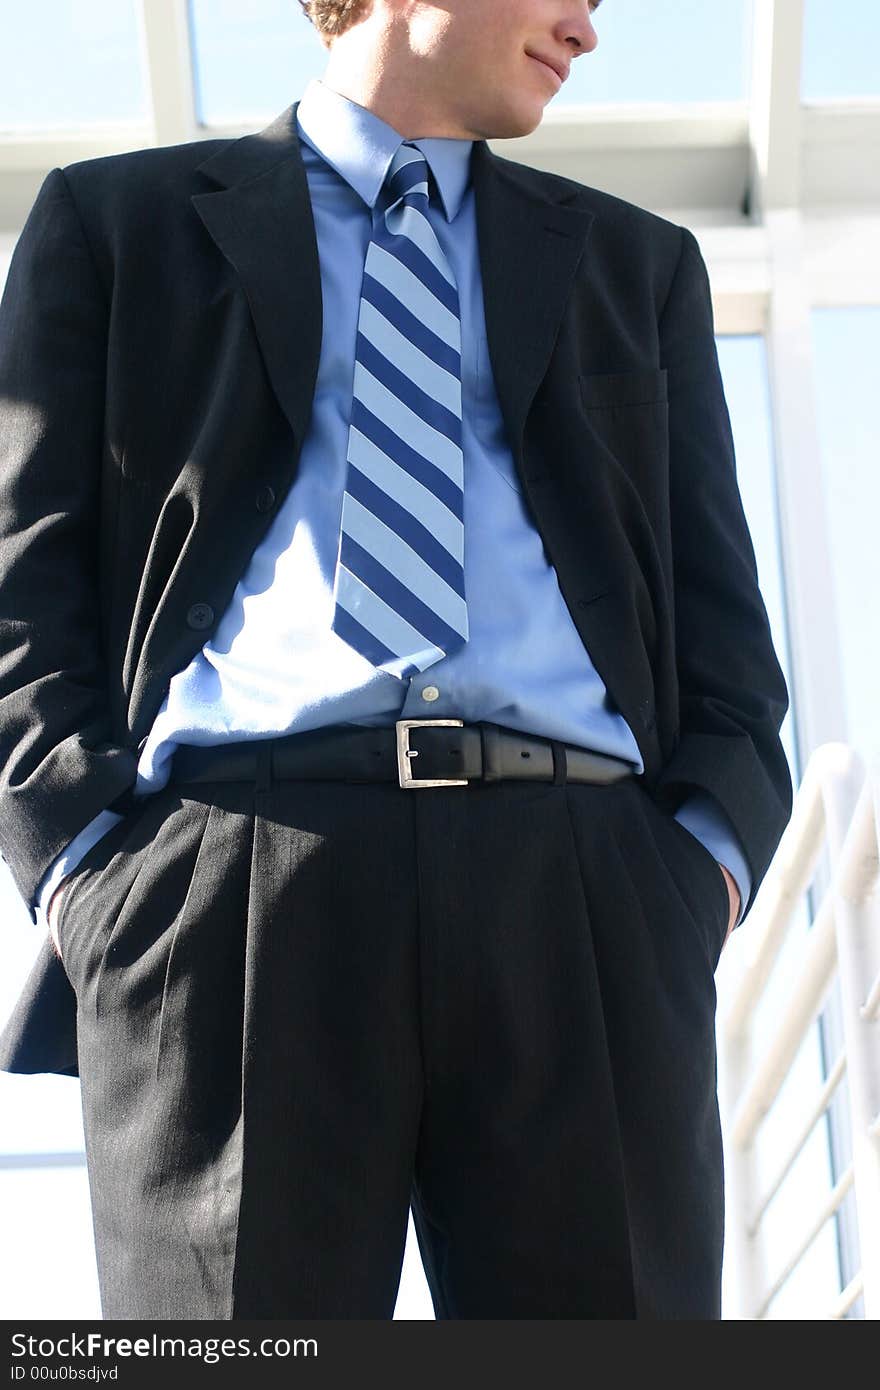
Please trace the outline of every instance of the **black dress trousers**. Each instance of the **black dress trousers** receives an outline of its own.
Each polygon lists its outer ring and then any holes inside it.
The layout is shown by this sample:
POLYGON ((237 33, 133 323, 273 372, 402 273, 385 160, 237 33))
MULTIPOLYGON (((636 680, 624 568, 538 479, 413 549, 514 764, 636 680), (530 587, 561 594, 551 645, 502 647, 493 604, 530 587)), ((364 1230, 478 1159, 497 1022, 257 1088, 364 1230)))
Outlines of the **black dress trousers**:
POLYGON ((726 882, 712 855, 632 778, 611 785, 502 782, 407 790, 390 783, 278 781, 167 784, 91 849, 68 883, 58 924, 66 970, 75 989, 85 1133, 103 1314, 107 1318, 392 1318, 399 1282, 410 1204, 437 1318, 718 1319, 723 1221, 723 1168, 716 1089, 714 972, 729 916, 726 882))

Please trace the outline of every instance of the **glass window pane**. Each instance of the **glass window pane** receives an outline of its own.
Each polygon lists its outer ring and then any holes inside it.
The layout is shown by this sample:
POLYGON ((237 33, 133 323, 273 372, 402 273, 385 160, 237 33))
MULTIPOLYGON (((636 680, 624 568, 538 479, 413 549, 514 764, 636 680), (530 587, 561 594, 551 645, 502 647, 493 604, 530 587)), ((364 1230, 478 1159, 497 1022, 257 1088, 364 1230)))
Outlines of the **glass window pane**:
POLYGON ((803 99, 808 102, 880 95, 880 8, 875 0, 848 0, 845 4, 829 5, 818 0, 806 0, 804 16, 804 36, 801 90, 803 99))
POLYGON ((593 18, 599 43, 592 52, 579 55, 572 64, 570 76, 548 109, 588 102, 602 103, 724 101, 745 100, 748 95, 751 47, 751 0, 727 0, 724 5, 707 4, 704 0, 676 0, 675 4, 660 5, 654 0, 607 0, 593 18))
POLYGON ((875 638, 876 612, 880 589, 877 577, 877 518, 880 513, 880 471, 877 466, 876 402, 880 393, 880 306, 817 308, 812 315, 818 419, 825 498, 831 542, 833 575, 847 711, 848 738, 866 760, 880 749, 880 650, 875 638))
MULTIPOLYGON (((768 1282, 780 1272, 834 1185, 826 1125, 820 1121, 811 1133, 778 1192, 769 1203, 763 1222, 768 1282)), ((772 1109, 760 1129, 755 1142, 757 1190, 762 1196, 769 1191, 824 1081, 819 1031, 813 1026, 805 1036, 772 1109)), ((818 1320, 833 1303, 840 1290, 835 1221, 827 1221, 799 1265, 771 1303, 766 1316, 771 1320, 818 1320)), ((753 1056, 761 1057, 778 1024, 780 1010, 806 946, 803 932, 797 928, 771 978, 769 992, 759 1010, 753 1056)))
POLYGON ((7 131, 31 130, 114 123, 133 123, 147 119, 148 107, 137 0, 39 0, 38 4, 0 0, 0 129, 7 131))
MULTIPOLYGON (((788 665, 788 647, 775 478, 775 465, 771 421, 768 366, 764 338, 759 335, 730 335, 716 339, 721 371, 734 439, 738 482, 755 552, 760 588, 767 610, 775 649, 787 683, 793 706, 792 680, 788 665)), ((791 705, 782 726, 781 735, 792 773, 793 782, 797 785, 793 719, 791 705)))
MULTIPOLYGON (((796 712, 795 694, 789 665, 766 345, 760 334, 717 338, 718 354, 735 443, 738 482, 755 552, 760 588, 767 609, 774 645, 790 692, 791 704, 780 732, 795 788, 799 780, 794 739, 796 712)), ((770 1275, 781 1268, 804 1229, 804 1212, 814 1213, 832 1186, 826 1126, 818 1124, 787 1180, 768 1208, 765 1229, 770 1275)), ((777 1101, 761 1127, 755 1145, 760 1190, 767 1190, 810 1103, 825 1081, 819 1031, 813 1027, 807 1035, 777 1101)), ((828 1222, 807 1257, 769 1309, 769 1318, 816 1317, 832 1302, 839 1288, 835 1225, 828 1222)), ((756 1013, 754 1055, 760 1056, 776 1029, 781 1005, 803 953, 809 918, 804 901, 798 906, 791 932, 756 1013)), ((726 950, 719 967, 718 986, 722 1016, 726 991, 736 985, 740 955, 753 933, 748 921, 726 950)), ((737 1245, 729 1241, 725 1251, 723 1311, 731 1307, 737 1245)), ((722 1067, 722 1119, 728 1144, 731 1113, 723 1089, 724 1075, 722 1067)))
POLYGON ((245 6, 238 0, 189 0, 194 55, 197 119, 205 125, 230 123, 253 124, 269 120, 300 97, 308 81, 323 74, 328 55, 312 25, 304 15, 297 0, 254 0, 245 6))

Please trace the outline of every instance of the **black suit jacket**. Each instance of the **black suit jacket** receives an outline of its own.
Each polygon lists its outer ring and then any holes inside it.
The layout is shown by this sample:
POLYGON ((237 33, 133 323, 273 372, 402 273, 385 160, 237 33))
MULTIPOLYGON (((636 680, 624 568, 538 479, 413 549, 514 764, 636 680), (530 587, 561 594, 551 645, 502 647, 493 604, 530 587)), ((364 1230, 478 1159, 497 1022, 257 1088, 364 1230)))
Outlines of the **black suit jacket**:
MULTIPOLYGON (((0 312, 0 848, 27 903, 54 857, 97 812, 111 804, 124 808, 142 744, 173 675, 204 645, 292 481, 309 421, 322 337, 322 302, 316 236, 292 106, 258 134, 88 160, 47 175, 16 248, 0 312)), ((789 695, 774 651, 737 484, 730 426, 718 366, 707 271, 689 230, 595 189, 500 158, 478 140, 472 163, 489 351, 503 417, 523 490, 577 629, 609 693, 639 742, 648 788, 669 811, 699 787, 716 797, 741 838, 752 875, 751 905, 792 809, 791 781, 779 734, 789 695)), ((0 1064, 9 1070, 76 1070, 73 994, 47 942, 0 1044, 0 1064)))

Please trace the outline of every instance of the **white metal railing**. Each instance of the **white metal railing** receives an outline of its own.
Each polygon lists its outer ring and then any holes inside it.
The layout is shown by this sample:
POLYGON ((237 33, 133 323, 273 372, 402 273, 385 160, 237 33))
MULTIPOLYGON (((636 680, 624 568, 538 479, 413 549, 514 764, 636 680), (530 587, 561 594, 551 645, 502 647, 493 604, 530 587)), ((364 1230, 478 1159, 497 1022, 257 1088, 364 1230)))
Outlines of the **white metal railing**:
POLYGON ((866 767, 856 751, 842 743, 827 743, 814 751, 794 800, 792 815, 743 931, 743 940, 728 969, 719 972, 718 1013, 719 1080, 723 1103, 727 1197, 727 1246, 735 1271, 732 1299, 725 1302, 725 1318, 763 1318, 822 1230, 853 1191, 861 1266, 823 1315, 840 1320, 863 1295, 866 1319, 880 1318, 880 853, 880 754, 866 767), (787 1256, 772 1263, 766 1228, 767 1210, 788 1179, 795 1162, 841 1086, 847 1086, 852 1161, 810 1211, 804 1211, 787 1256), (807 1035, 837 982, 842 1012, 843 1047, 814 1096, 804 1097, 800 1118, 769 1182, 760 1186, 755 1142, 807 1035), (830 879, 780 1000, 778 980, 774 985, 774 1017, 769 1037, 757 1048, 756 1015, 804 894, 810 886, 823 849, 827 849, 830 879))

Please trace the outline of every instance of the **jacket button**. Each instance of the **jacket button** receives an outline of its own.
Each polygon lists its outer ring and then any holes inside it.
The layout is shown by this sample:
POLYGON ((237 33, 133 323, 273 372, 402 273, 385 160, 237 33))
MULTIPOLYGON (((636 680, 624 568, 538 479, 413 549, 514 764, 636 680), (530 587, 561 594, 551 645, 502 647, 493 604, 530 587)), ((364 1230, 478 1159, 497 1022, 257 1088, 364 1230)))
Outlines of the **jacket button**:
POLYGON ((256 495, 255 502, 256 509, 261 513, 270 511, 273 507, 275 502, 275 493, 273 488, 268 485, 264 485, 258 491, 256 495))
POLYGON ((193 630, 204 630, 211 626, 214 620, 214 609, 206 603, 196 603, 190 607, 187 613, 187 625, 193 630))

